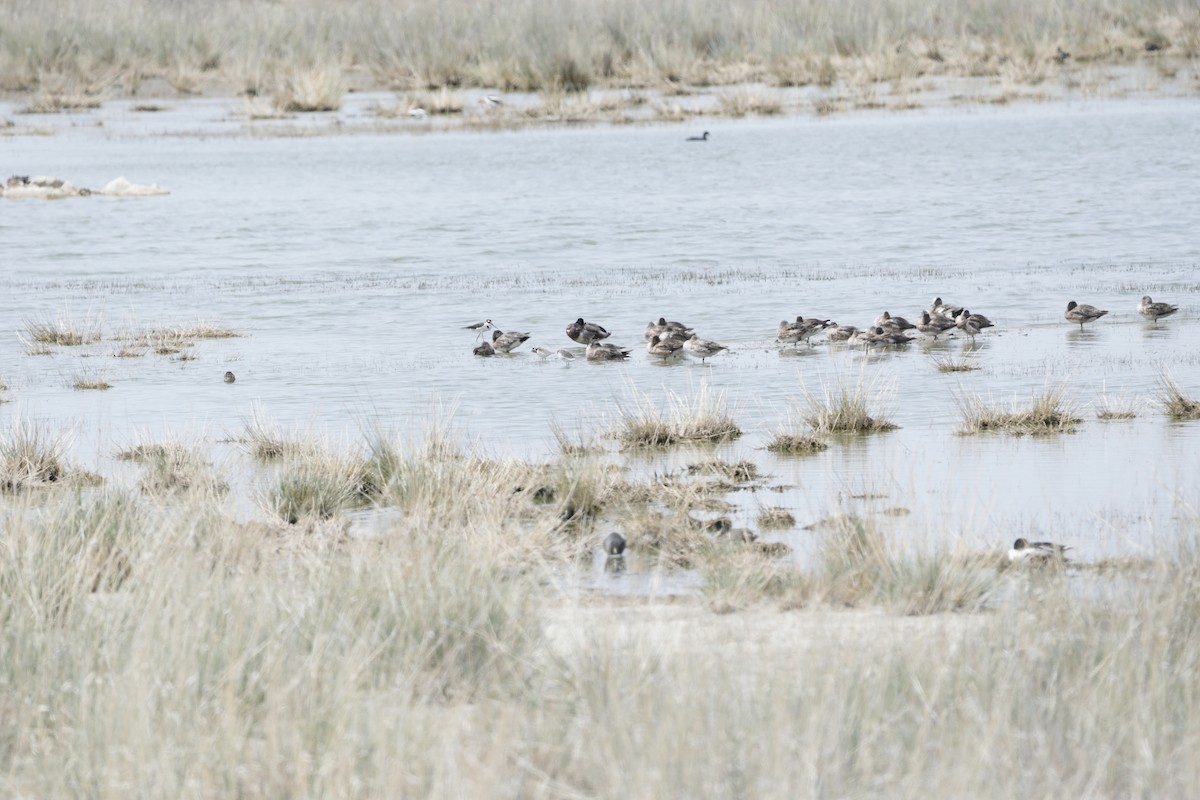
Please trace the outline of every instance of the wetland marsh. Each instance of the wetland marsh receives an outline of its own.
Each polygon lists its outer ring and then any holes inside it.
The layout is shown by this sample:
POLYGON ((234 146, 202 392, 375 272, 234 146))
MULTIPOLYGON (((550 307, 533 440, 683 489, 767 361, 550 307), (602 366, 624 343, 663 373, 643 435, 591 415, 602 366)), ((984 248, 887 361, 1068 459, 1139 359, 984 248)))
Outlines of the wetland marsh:
POLYGON ((703 144, 677 125, 395 134, 248 135, 207 99, 149 116, 116 101, 97 111, 55 116, 55 135, 4 138, 5 169, 98 186, 119 175, 170 190, 166 197, 0 201, 0 313, 11 333, 0 340, 0 458, 23 465, 2 493, 4 658, 0 785, 13 795, 116 794, 122 785, 152 796, 845 796, 1080 794, 1184 796, 1197 775, 1195 584, 1200 425, 1173 412, 1200 397, 1198 195, 1200 116, 1185 97, 710 121, 703 144), (997 325, 974 338, 879 349, 774 342, 778 321, 801 315, 863 326, 885 310, 911 318, 937 296, 987 314, 997 325), (741 435, 662 447, 633 447, 610 435, 646 409, 689 417, 716 409, 741 435), (772 447, 782 433, 806 442, 815 404, 843 392, 897 428, 865 435, 821 434, 798 455, 772 447), (970 409, 1019 410, 1049 396, 1075 421, 1048 435, 967 432, 970 409), (706 362, 649 360, 641 331, 663 315, 729 347, 706 362), (582 315, 634 350, 627 363, 542 360, 529 347, 571 348, 563 328, 582 315), (1073 567, 1041 571, 1003 569, 1003 554, 1017 536, 1070 544, 1073 567), (475 358, 472 322, 533 334, 513 355, 475 358), (1069 299, 1110 310, 1083 328, 1062 318, 1069 299), (1144 294, 1182 307, 1155 324, 1136 313, 1144 294), (598 548, 613 529, 630 540, 620 570, 598 548))

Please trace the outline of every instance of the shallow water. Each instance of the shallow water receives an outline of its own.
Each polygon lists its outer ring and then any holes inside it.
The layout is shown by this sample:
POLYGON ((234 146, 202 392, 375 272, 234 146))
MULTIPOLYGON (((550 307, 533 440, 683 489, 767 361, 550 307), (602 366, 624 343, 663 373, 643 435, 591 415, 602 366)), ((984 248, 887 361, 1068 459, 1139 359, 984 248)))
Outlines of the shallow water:
MULTIPOLYGON (((0 375, 9 387, 0 418, 34 417, 75 431, 75 460, 111 474, 113 452, 141 434, 204 432, 216 440, 237 434, 252 413, 349 443, 371 428, 419 432, 437 407, 451 408, 457 428, 491 452, 540 458, 553 455, 552 420, 574 435, 603 432, 636 391, 663 405, 667 394, 722 390, 746 436, 720 448, 628 456, 634 472, 675 471, 702 457, 752 458, 768 476, 756 490, 733 493, 735 523, 751 525, 761 507, 785 506, 798 518, 796 530, 765 534, 808 552, 816 537, 802 527, 834 513, 892 511, 885 524, 906 540, 994 548, 1028 533, 1072 544, 1080 559, 1149 553, 1193 526, 1200 495, 1200 423, 1170 423, 1151 400, 1164 367, 1193 396, 1200 395, 1197 313, 1200 204, 1200 115, 1194 100, 1058 104, 839 117, 707 122, 711 141, 687 144, 679 127, 634 127, 504 132, 268 138, 240 135, 201 103, 186 128, 213 136, 163 134, 159 119, 99 127, 85 114, 53 136, 5 139, 5 170, 98 186, 119 175, 172 190, 167 198, 0 202, 0 312, 11 333, 0 341, 0 375), (782 349, 772 342, 777 321, 801 314, 862 326, 884 310, 913 317, 937 295, 988 315, 998 324, 976 340, 870 354, 831 345, 782 349), (812 458, 777 458, 763 450, 771 432, 799 416, 806 393, 861 380, 878 395, 878 409, 902 427, 892 433, 839 441, 812 458), (959 435, 959 397, 1021 402, 1059 385, 1085 418, 1077 433, 1047 438, 959 435), (119 331, 200 319, 234 327, 244 338, 196 343, 193 361, 113 357, 119 331), (641 348, 645 322, 663 314, 731 347, 708 364, 654 365, 641 348), (578 316, 601 322, 636 353, 624 364, 541 362, 528 345, 570 346, 563 328, 578 316), (17 336, 25 319, 101 318, 105 342, 28 356, 17 336), (534 337, 512 357, 474 358, 473 334, 460 326, 484 318, 534 337), (1141 415, 1130 422, 1098 422, 1091 406, 1104 393, 1142 400, 1141 415), (1143 293, 1181 305, 1179 314, 1151 326, 1134 311, 1143 293), (1070 298, 1112 310, 1082 331, 1061 318, 1070 298), (932 358, 951 355, 977 363, 978 372, 939 374, 932 358), (78 374, 99 374, 115 386, 104 393, 71 389, 78 374)), ((658 585, 640 569, 609 575, 599 564, 585 583, 646 592, 658 585)), ((237 468, 237 451, 218 444, 217 458, 237 468)))

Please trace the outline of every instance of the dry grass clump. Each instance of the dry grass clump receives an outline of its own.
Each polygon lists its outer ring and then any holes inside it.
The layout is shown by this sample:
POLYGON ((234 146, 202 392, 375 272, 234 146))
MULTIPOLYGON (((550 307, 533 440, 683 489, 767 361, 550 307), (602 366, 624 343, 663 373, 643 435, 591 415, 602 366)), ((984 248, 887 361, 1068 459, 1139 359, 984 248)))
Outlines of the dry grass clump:
POLYGON ((753 462, 745 460, 731 463, 716 459, 687 465, 687 471, 688 475, 697 475, 718 476, 737 483, 744 483, 756 480, 760 477, 757 467, 753 462))
POLYGON ((65 436, 51 433, 44 427, 34 423, 18 420, 13 423, 8 431, 0 440, 0 490, 12 492, 59 482, 65 478, 67 469, 63 459, 67 443, 65 436))
POLYGON ((817 564, 809 570, 794 564, 761 560, 769 551, 747 547, 759 560, 737 551, 711 551, 704 564, 704 593, 726 610, 766 600, 778 601, 784 608, 795 608, 819 603, 837 608, 885 607, 904 615, 927 615, 948 612, 977 611, 983 608, 1001 578, 994 562, 944 552, 898 556, 892 553, 881 530, 869 521, 856 517, 839 517, 839 522, 823 531, 817 564))
POLYGON ((1187 420, 1200 419, 1200 402, 1186 396, 1176 381, 1169 374, 1163 374, 1159 379, 1159 391, 1158 398, 1166 414, 1176 420, 1187 420))
POLYGON ((787 529, 793 527, 796 522, 795 518, 787 509, 780 507, 769 507, 761 510, 757 517, 757 525, 762 529, 787 529))
POLYGON ((1066 402, 1061 388, 1054 388, 1033 399, 1029 406, 1021 407, 1014 403, 1007 408, 988 405, 978 395, 968 398, 961 396, 958 400, 963 419, 962 433, 969 434, 988 432, 1001 432, 1016 435, 1045 435, 1074 432, 1082 420, 1066 402))
POLYGON ((775 92, 759 90, 744 87, 720 93, 717 97, 718 107, 723 114, 733 117, 741 117, 753 114, 765 116, 778 115, 783 113, 784 107, 781 97, 775 92))
POLYGON ((55 320, 45 319, 24 319, 25 334, 21 337, 28 351, 34 345, 78 346, 92 343, 101 339, 101 324, 99 319, 85 319, 79 322, 62 316, 55 320))
POLYGON ((550 428, 561 455, 570 457, 590 455, 602 452, 603 448, 593 440, 581 435, 576 438, 572 438, 557 421, 551 421, 550 428))
POLYGON ((18 109, 17 113, 26 114, 43 114, 72 113, 97 109, 104 103, 104 97, 95 95, 80 93, 68 93, 44 92, 36 95, 24 106, 18 109))
MULTIPOLYGON (((12 599, 18 598, 22 609, 17 616, 35 627, 59 625, 79 612, 86 597, 98 592, 114 592, 120 590, 130 578, 142 535, 144 516, 134 501, 125 494, 110 493, 88 496, 75 493, 62 496, 58 503, 33 514, 26 509, 11 510, 2 518, 5 530, 5 558, 0 566, 0 594, 12 599)), ((9 623, 15 622, 13 604, 0 603, 0 615, 9 623)))
POLYGON ((340 67, 332 64, 320 67, 305 69, 298 68, 290 71, 274 101, 276 108, 287 113, 298 112, 302 113, 335 111, 340 109, 345 88, 340 67))
POLYGON ((368 457, 358 464, 357 479, 361 495, 382 506, 392 507, 409 517, 436 517, 442 524, 458 526, 464 530, 486 530, 496 537, 515 527, 530 545, 536 540, 542 559, 577 558, 588 546, 578 534, 588 531, 612 502, 623 502, 618 493, 619 475, 584 457, 548 465, 533 464, 517 459, 495 459, 459 446, 445 426, 433 426, 419 442, 404 442, 379 433, 368 441, 368 457))
POLYGON ((783 455, 805 455, 820 452, 828 449, 828 444, 816 436, 785 431, 778 431, 773 434, 772 439, 767 446, 767 451, 783 455))
POLYGON ((842 518, 823 535, 815 594, 829 603, 841 605, 883 604, 910 616, 956 611, 972 611, 981 609, 997 581, 997 572, 970 558, 961 558, 948 553, 921 554, 907 557, 895 557, 890 552, 882 532, 872 522, 854 516, 842 518))
POLYGON ((271 461, 279 459, 301 459, 312 456, 321 452, 321 446, 285 434, 277 425, 256 412, 245 424, 242 435, 235 440, 244 445, 254 458, 261 461, 271 461))
POLYGON ((702 567, 703 581, 700 589, 716 613, 728 613, 768 600, 779 601, 790 607, 803 606, 812 595, 813 588, 808 577, 794 565, 781 562, 752 547, 738 547, 732 551, 707 560, 702 567))
POLYGON ((140 485, 143 491, 149 494, 180 494, 192 492, 199 492, 215 495, 224 494, 228 489, 229 484, 212 474, 206 458, 199 445, 176 441, 144 442, 117 453, 117 459, 141 462, 144 472, 140 485))
POLYGON ((955 358, 951 356, 935 356, 931 359, 938 371, 942 373, 949 373, 973 371, 981 369, 980 366, 964 358, 955 358))
POLYGON ((1139 403, 1123 395, 1115 398, 1104 393, 1095 403, 1096 419, 1110 421, 1135 419, 1138 415, 1139 403))
POLYGON ((898 426, 881 417, 874 417, 869 412, 869 394, 883 395, 888 393, 877 391, 874 384, 867 384, 862 377, 852 386, 841 383, 835 386, 826 384, 821 397, 805 391, 807 407, 801 417, 817 434, 860 433, 874 433, 895 430, 898 426))
POLYGON ((196 339, 215 339, 238 338, 243 335, 233 328, 206 321, 200 320, 195 322, 170 325, 160 325, 136 331, 122 333, 118 338, 128 346, 141 346, 178 352, 179 348, 190 346, 196 339))
POLYGON ((75 376, 72 380, 71 385, 74 390, 99 390, 101 391, 111 389, 112 385, 99 376, 88 373, 82 373, 75 376))
POLYGON ((353 461, 332 456, 310 456, 305 459, 285 464, 262 496, 260 503, 267 512, 291 526, 305 520, 320 522, 331 519, 339 512, 363 500, 360 467, 353 461))
POLYGON ((620 425, 610 433, 625 447, 661 447, 688 441, 722 441, 739 437, 742 433, 725 406, 724 393, 711 391, 707 383, 702 383, 700 389, 688 398, 668 391, 669 413, 664 417, 648 397, 634 394, 635 409, 629 410, 620 406, 620 425))

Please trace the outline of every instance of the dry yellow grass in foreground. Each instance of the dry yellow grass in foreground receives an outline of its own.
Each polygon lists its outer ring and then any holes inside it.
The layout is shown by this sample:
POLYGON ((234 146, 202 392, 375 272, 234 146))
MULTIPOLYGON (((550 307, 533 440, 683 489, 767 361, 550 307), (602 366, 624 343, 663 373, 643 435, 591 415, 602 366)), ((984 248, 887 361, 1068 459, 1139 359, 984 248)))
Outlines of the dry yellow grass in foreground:
MULTIPOLYGON (((634 536, 632 518, 696 499, 687 488, 629 484, 583 454, 548 465, 491 459, 456 447, 437 431, 416 444, 375 437, 363 457, 329 454, 318 441, 288 448, 264 464, 264 508, 289 495, 289 476, 304 472, 310 487, 336 487, 394 511, 372 539, 346 537, 343 505, 300 515, 296 523, 235 521, 223 511, 220 483, 197 441, 138 442, 119 454, 142 465, 143 477, 134 490, 64 488, 72 469, 66 441, 26 424, 0 436, 0 792, 6 796, 499 797, 1089 796, 1186 796, 1200 779, 1200 555, 1194 542, 1075 594, 1064 569, 1002 569, 998 553, 915 552, 866 521, 848 517, 822 531, 818 561, 805 569, 741 542, 666 523, 654 535, 663 554, 685 548, 705 576, 705 596, 671 602, 563 596, 554 579, 591 556, 608 524, 629 522, 630 545, 648 553, 653 542, 634 536)), ((266 424, 251 422, 242 446, 253 452, 266 424)))

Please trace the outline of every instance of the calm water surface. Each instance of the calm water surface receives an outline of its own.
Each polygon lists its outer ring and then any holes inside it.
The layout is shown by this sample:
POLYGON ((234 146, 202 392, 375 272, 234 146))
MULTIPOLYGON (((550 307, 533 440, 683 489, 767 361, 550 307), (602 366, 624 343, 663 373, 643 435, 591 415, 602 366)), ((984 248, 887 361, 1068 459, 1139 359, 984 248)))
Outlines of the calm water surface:
MULTIPOLYGON (((782 505, 796 514, 797 530, 769 534, 806 551, 815 538, 801 527, 833 513, 907 509, 885 524, 910 539, 993 548, 1029 532, 1073 544, 1082 559, 1150 552, 1193 526, 1200 488, 1200 423, 1171 423, 1151 400, 1164 367, 1188 392, 1199 396, 1200 107, 1172 100, 703 123, 713 137, 705 144, 684 143, 690 129, 659 127, 267 138, 239 134, 198 105, 136 118, 117 104, 52 136, 0 139, 4 170, 98 186, 119 175, 171 189, 167 198, 0 202, 0 314, 9 331, 0 341, 0 374, 9 387, 0 418, 36 418, 75 432, 75 459, 107 474, 117 471, 111 455, 139 435, 236 435, 254 412, 289 428, 353 442, 369 429, 419 432, 437 407, 451 407, 460 432, 490 452, 540 458, 554 454, 551 421, 583 436, 602 433, 638 392, 663 405, 668 392, 689 396, 703 385, 722 391, 747 436, 717 449, 620 458, 636 473, 671 472, 703 457, 752 458, 768 476, 758 491, 731 494, 738 523, 751 523, 761 507, 782 505), (813 315, 862 326, 885 309, 912 318, 937 295, 986 314, 998 324, 972 347, 962 342, 876 355, 827 345, 783 351, 772 340, 779 319, 813 315), (243 339, 198 342, 188 363, 159 356, 117 360, 116 341, 29 357, 18 338, 25 319, 100 318, 106 337, 145 326, 205 320, 234 327, 243 339), (799 417, 806 393, 862 380, 878 398, 877 409, 902 427, 893 433, 835 443, 823 455, 779 459, 764 451, 771 432, 799 417), (960 397, 1019 403, 1060 385, 1085 419, 1078 433, 1050 438, 960 437, 960 397), (628 364, 542 363, 523 346, 512 358, 475 359, 473 335, 460 326, 486 317, 551 349, 570 345, 564 327, 579 315, 606 325, 617 343, 638 347, 628 364), (732 349, 706 364, 650 364, 640 346, 646 322, 661 315, 684 320, 732 349), (1092 406, 1103 394, 1139 400, 1142 414, 1130 422, 1098 422, 1092 406), (1182 305, 1181 313, 1154 326, 1134 311, 1143 293, 1182 305), (1070 298, 1112 310, 1082 332, 1061 319, 1070 298), (105 393, 71 389, 79 374, 99 374, 115 386, 105 393), (935 356, 966 357, 979 371, 939 374, 935 356), (232 387, 220 381, 226 368, 239 375, 232 387)), ((654 592, 657 579, 634 571, 610 580, 654 592)), ((244 457, 218 443, 213 454, 228 468, 244 457)))

